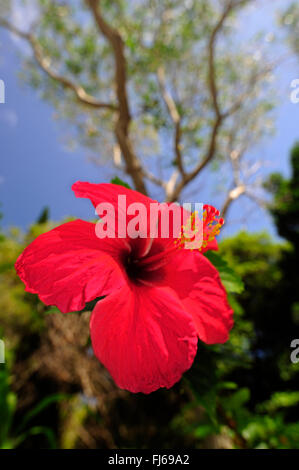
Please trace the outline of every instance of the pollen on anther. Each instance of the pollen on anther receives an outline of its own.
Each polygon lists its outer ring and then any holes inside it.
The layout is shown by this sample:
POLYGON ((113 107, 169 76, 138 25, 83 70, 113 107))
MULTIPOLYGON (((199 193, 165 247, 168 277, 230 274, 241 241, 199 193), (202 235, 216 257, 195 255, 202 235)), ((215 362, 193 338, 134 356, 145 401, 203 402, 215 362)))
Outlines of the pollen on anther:
MULTIPOLYGON (((180 248, 185 247, 185 244, 193 241, 196 235, 199 231, 200 224, 202 224, 203 239, 201 245, 198 249, 199 252, 201 252, 207 247, 208 243, 212 242, 215 238, 220 232, 220 230, 224 223, 224 219, 220 217, 220 211, 211 206, 204 206, 203 216, 202 221, 198 215, 198 211, 196 211, 190 215, 186 225, 182 225, 182 229, 179 238, 175 240, 175 244, 180 248)), ((193 250, 193 246, 189 249, 193 250)))

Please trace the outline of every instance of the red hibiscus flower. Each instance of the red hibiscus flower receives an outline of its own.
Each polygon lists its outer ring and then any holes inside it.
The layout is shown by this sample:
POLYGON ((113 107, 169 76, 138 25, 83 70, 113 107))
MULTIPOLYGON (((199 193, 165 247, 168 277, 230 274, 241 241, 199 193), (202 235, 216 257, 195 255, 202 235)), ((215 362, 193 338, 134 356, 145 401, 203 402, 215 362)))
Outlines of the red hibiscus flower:
MULTIPOLYGON (((23 251, 16 263, 16 271, 26 287, 26 291, 37 294, 45 304, 57 306, 63 313, 82 310, 86 303, 101 296, 106 296, 97 303, 91 316, 90 331, 94 353, 110 372, 117 385, 132 392, 149 393, 161 387, 169 388, 180 379, 184 371, 190 368, 196 354, 198 338, 208 344, 225 342, 233 323, 231 310, 217 271, 201 252, 181 248, 181 243, 174 244, 173 236, 167 239, 158 236, 154 238, 110 238, 98 239, 94 224, 79 219, 62 225, 40 236, 23 251)), ((112 204, 117 213, 118 195, 126 195, 126 205, 139 201, 148 209, 153 201, 137 192, 115 184, 93 184, 78 182, 72 186, 76 196, 90 199, 95 207, 103 202, 112 204)), ((220 214, 210 206, 205 206, 204 229, 204 249, 217 249, 217 243, 210 235, 214 216, 220 214)))

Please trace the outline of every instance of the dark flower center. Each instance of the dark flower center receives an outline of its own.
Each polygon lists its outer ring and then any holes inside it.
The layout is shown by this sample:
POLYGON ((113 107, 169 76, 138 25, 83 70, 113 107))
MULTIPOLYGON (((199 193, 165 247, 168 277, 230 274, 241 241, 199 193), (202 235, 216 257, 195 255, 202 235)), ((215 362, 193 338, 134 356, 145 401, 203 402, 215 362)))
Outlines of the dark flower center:
POLYGON ((124 265, 127 275, 131 281, 137 284, 141 284, 154 283, 154 281, 161 281, 164 277, 164 266, 157 265, 153 262, 147 262, 147 260, 150 260, 150 257, 139 258, 132 253, 131 253, 125 257, 124 261, 124 265))
POLYGON ((138 260, 133 258, 130 254, 130 256, 128 256, 125 262, 125 267, 127 274, 130 279, 136 279, 143 278, 145 274, 143 267, 139 265, 138 260))

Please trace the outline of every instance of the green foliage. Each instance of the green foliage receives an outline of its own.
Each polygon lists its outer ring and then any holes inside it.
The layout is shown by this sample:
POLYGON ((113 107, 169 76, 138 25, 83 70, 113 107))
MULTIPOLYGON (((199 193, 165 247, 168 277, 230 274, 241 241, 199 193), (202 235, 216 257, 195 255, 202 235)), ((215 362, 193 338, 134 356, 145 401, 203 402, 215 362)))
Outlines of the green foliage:
POLYGON ((235 324, 227 344, 211 347, 201 346, 198 353, 198 360, 186 376, 194 397, 192 404, 188 404, 183 414, 174 420, 174 425, 181 425, 196 438, 199 446, 211 442, 221 435, 230 438, 223 445, 245 448, 298 448, 299 394, 297 390, 299 366, 290 361, 290 340, 299 337, 299 326, 298 317, 294 314, 298 304, 298 294, 295 287, 298 283, 298 155, 298 145, 291 152, 292 174, 290 180, 285 180, 279 175, 272 175, 267 186, 275 196, 270 210, 274 216, 280 234, 287 238, 287 242, 275 243, 266 233, 254 234, 243 232, 225 240, 220 245, 219 254, 207 253, 207 257, 218 268, 224 285, 228 274, 229 282, 225 285, 230 293, 229 299, 235 310, 235 324), (234 276, 243 278, 244 290, 235 286, 234 276), (190 416, 190 408, 196 419, 190 416), (200 409, 202 414, 199 420, 200 409))
POLYGON ((37 224, 43 224, 47 222, 48 222, 49 218, 49 208, 47 207, 45 207, 42 211, 37 220, 37 224))
POLYGON ((290 46, 299 59, 299 37, 298 33, 299 15, 299 8, 298 3, 295 1, 288 5, 285 11, 283 11, 279 17, 279 22, 284 28, 287 34, 287 40, 290 46))
MULTIPOLYGON (((252 234, 242 231, 232 238, 228 238, 222 241, 220 245, 220 249, 219 253, 224 256, 230 266, 233 266, 236 273, 253 289, 255 285, 262 285, 272 288, 275 282, 280 280, 281 273, 277 264, 281 258, 282 250, 289 248, 286 244, 278 244, 273 243, 270 236, 265 233, 258 233, 252 234)), ((244 295, 247 294, 245 289, 244 295)))
POLYGON ((112 179, 111 179, 110 183, 111 183, 123 186, 129 189, 131 189, 130 185, 122 180, 118 177, 117 176, 112 179))
MULTIPOLYGON (((285 307, 283 321, 278 311, 276 315, 273 305, 280 307, 276 297, 269 301, 275 291, 280 296, 285 296, 281 288, 285 276, 283 258, 294 250, 290 244, 275 243, 265 234, 250 234, 242 232, 233 238, 224 240, 220 245, 220 253, 207 253, 207 257, 216 266, 229 293, 229 300, 235 311, 235 325, 231 332, 229 341, 222 345, 207 346, 199 342, 198 354, 190 371, 186 373, 180 384, 164 396, 162 390, 153 394, 152 400, 157 400, 168 412, 167 422, 162 422, 161 413, 155 414, 155 404, 151 405, 152 426, 161 446, 172 446, 175 436, 182 442, 193 447, 289 448, 296 447, 298 396, 296 381, 299 366, 290 362, 289 337, 293 337, 296 330, 285 307), (176 404, 172 411, 172 403, 175 396, 176 404)), ((49 222, 32 225, 26 236, 13 229, 9 235, 4 236, 0 246, 1 283, 0 300, 1 335, 5 338, 8 350, 16 357, 9 369, 1 369, 1 391, 0 422, 6 424, 1 426, 1 447, 18 447, 34 445, 35 439, 41 439, 45 447, 77 447, 82 427, 87 433, 94 429, 102 429, 101 413, 94 403, 84 402, 77 393, 78 384, 74 385, 75 389, 67 389, 68 401, 67 410, 64 406, 66 396, 60 382, 53 375, 51 381, 53 393, 45 392, 25 410, 21 409, 14 391, 15 379, 12 371, 25 354, 34 356, 36 349, 30 338, 38 337, 40 341, 46 335, 45 318, 62 316, 56 308, 45 307, 34 295, 25 293, 23 286, 16 276, 13 267, 15 259, 25 246, 37 236, 57 225, 49 222), (54 405, 65 412, 57 414, 57 426, 49 421, 54 405)), ((139 402, 139 413, 145 413, 146 402, 140 403, 134 395, 126 395, 122 398, 125 408, 134 409, 139 402)), ((138 438, 126 417, 124 423, 131 447, 137 446, 138 438)), ((117 446, 124 447, 127 441, 106 421, 105 433, 112 432, 117 438, 117 446)), ((69 346, 64 338, 61 347, 67 350, 69 346)), ((84 311, 93 309, 94 303, 85 307, 84 311)), ((109 412, 110 417, 119 412, 115 410, 109 412)))
POLYGON ((224 258, 217 253, 213 251, 208 251, 205 255, 209 260, 217 269, 220 275, 221 280, 226 289, 228 293, 241 293, 244 289, 244 285, 241 279, 232 268, 230 268, 228 264, 224 258))
POLYGON ((291 152, 291 158, 292 174, 290 180, 285 180, 280 174, 273 174, 265 184, 266 188, 274 195, 274 200, 270 210, 272 214, 280 235, 293 243, 297 248, 299 237, 299 142, 293 148, 291 152))
MULTIPOLYGON (((213 109, 207 78, 209 63, 207 59, 209 38, 222 10, 222 5, 209 0, 154 2, 150 0, 137 0, 133 2, 121 1, 101 2, 101 11, 104 19, 120 33, 125 46, 131 114, 133 118, 131 129, 137 154, 142 159, 148 156, 158 159, 163 158, 163 166, 166 170, 177 163, 164 144, 173 141, 174 126, 164 101, 157 75, 158 68, 162 67, 165 72, 167 89, 172 95, 181 118, 181 150, 187 170, 192 168, 195 162, 204 156, 208 146, 207 137, 211 132, 213 109)), ((49 0, 36 0, 37 19, 34 23, 34 32, 41 47, 42 53, 54 70, 65 79, 79 85, 99 100, 115 102, 114 61, 110 45, 100 33, 88 8, 83 0, 62 3, 49 0)), ((248 96, 237 109, 233 118, 224 123, 218 137, 220 151, 215 156, 216 161, 223 162, 227 149, 228 136, 234 136, 234 148, 248 146, 247 135, 254 144, 269 131, 275 94, 275 90, 265 78, 266 57, 259 61, 252 58, 252 49, 262 52, 259 38, 250 38, 248 44, 236 41, 237 34, 236 19, 241 8, 237 8, 228 18, 219 35, 215 57, 215 68, 221 108, 225 111, 243 95, 248 96)), ((100 157, 102 161, 111 161, 114 142, 114 120, 111 111, 93 109, 79 105, 72 91, 64 89, 61 84, 42 72, 31 57, 24 57, 24 65, 21 75, 25 82, 38 89, 42 97, 53 104, 57 111, 56 116, 71 124, 75 131, 69 145, 80 143, 90 149, 95 159, 100 157)), ((9 18, 8 6, 3 15, 9 18)), ((24 0, 24 4, 30 5, 30 0, 24 0)))
POLYGON ((11 381, 9 371, 7 366, 5 366, 0 369, 0 449, 12 449, 19 446, 31 436, 37 436, 41 435, 45 436, 48 448, 56 448, 57 446, 55 434, 49 427, 43 426, 30 426, 30 423, 34 417, 38 416, 42 411, 50 405, 66 399, 67 397, 61 394, 52 395, 45 398, 24 415, 21 421, 17 426, 13 427, 17 405, 17 396, 11 389, 11 381))
POLYGON ((0 449, 12 447, 9 441, 9 433, 11 429, 12 423, 13 418, 16 407, 17 401, 16 395, 10 391, 10 387, 9 380, 9 375, 6 367, 0 365, 1 369, 0 370, 0 423, 0 449))
MULTIPOLYGON (((292 152, 292 177, 288 180, 273 174, 266 186, 274 195, 271 211, 281 236, 287 238, 285 243, 274 242, 268 235, 241 233, 221 243, 219 253, 206 253, 207 257, 218 270, 235 313, 235 325, 226 344, 208 346, 200 342, 194 365, 184 376, 183 380, 169 391, 159 390, 150 396, 140 397, 115 389, 107 372, 92 357, 88 336, 88 313, 99 299, 87 304, 80 315, 62 316, 56 307, 46 307, 34 295, 26 293, 14 270, 14 263, 20 253, 35 237, 55 227, 46 208, 25 235, 16 228, 0 236, 0 333, 5 342, 8 361, 0 370, 0 448, 29 447, 152 447, 199 447, 298 448, 298 365, 290 362, 290 339, 298 337, 298 277, 299 149, 297 145, 292 152)), ((133 120, 130 128, 138 154, 143 161, 149 154, 163 161, 163 170, 178 164, 169 152, 168 143, 173 141, 174 125, 167 109, 157 74, 160 68, 165 70, 166 90, 171 94, 181 117, 181 149, 187 172, 206 154, 215 110, 208 84, 208 40, 219 16, 221 3, 205 0, 191 2, 139 0, 132 2, 103 0, 101 4, 103 16, 122 35, 127 60, 128 90, 133 120)), ((34 31, 43 56, 52 69, 99 100, 115 102, 114 61, 109 44, 100 33, 84 1, 60 2, 37 0, 34 31)), ((225 112, 244 92, 247 97, 231 119, 225 120, 218 136, 218 147, 213 164, 217 172, 231 148, 248 148, 266 134, 273 107, 273 90, 264 67, 268 60, 253 60, 252 50, 260 50, 260 37, 241 45, 236 39, 235 17, 231 15, 216 41, 215 68, 219 105, 225 112)), ((25 56, 22 77, 56 108, 58 117, 70 122, 76 128, 75 140, 110 161, 115 140, 114 131, 115 121, 110 110, 99 110, 79 105, 73 92, 40 70, 30 56, 25 56)), ((298 8, 294 3, 283 16, 293 50, 298 51, 296 31, 298 8)), ((0 7, 0 14, 9 18, 12 2, 5 0, 0 7)), ((110 182, 128 187, 127 183, 116 177, 110 182)))

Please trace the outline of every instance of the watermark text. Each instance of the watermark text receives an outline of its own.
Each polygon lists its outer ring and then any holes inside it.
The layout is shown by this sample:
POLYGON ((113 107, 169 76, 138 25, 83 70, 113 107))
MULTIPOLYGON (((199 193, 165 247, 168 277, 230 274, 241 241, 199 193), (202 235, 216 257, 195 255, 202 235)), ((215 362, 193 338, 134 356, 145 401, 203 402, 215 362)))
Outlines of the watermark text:
POLYGON ((0 79, 0 104, 4 104, 5 102, 5 85, 4 81, 0 79))
POLYGON ((291 88, 294 88, 290 95, 290 99, 293 104, 298 104, 299 102, 299 77, 298 79, 294 79, 291 83, 291 88))

